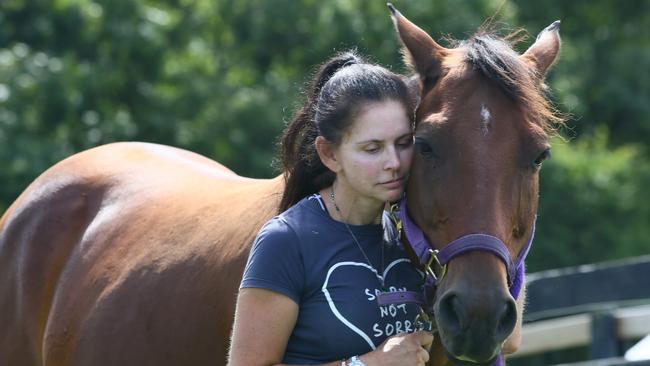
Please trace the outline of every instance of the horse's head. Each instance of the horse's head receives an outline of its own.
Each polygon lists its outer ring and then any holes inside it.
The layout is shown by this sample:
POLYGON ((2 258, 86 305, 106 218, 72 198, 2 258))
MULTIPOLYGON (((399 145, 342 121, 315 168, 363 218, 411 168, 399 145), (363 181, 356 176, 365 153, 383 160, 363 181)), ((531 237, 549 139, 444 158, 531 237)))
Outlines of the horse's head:
MULTIPOLYGON (((416 112, 416 149, 408 187, 408 214, 422 230, 431 244, 438 249, 467 234, 480 233, 495 237, 504 243, 513 261, 531 236, 538 206, 538 181, 541 162, 549 155, 548 129, 557 118, 544 95, 543 76, 558 54, 560 42, 557 22, 545 29, 530 48, 522 55, 515 52, 506 41, 483 31, 453 48, 445 48, 436 43, 430 36, 390 6, 407 61, 420 80, 420 104, 416 112)), ((515 302, 509 291, 505 261, 491 252, 478 249, 455 257, 449 262, 446 276, 438 283, 434 308, 440 339, 448 355, 456 361, 481 364, 493 361, 517 322, 515 302)))

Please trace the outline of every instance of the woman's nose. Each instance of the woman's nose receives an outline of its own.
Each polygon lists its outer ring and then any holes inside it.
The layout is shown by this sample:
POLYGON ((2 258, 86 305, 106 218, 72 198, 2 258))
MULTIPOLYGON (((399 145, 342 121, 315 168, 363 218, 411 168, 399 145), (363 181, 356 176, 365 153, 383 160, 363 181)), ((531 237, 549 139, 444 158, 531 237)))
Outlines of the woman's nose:
POLYGON ((397 150, 394 148, 390 148, 385 150, 387 155, 385 165, 385 169, 388 170, 395 170, 400 168, 401 164, 400 157, 397 150))

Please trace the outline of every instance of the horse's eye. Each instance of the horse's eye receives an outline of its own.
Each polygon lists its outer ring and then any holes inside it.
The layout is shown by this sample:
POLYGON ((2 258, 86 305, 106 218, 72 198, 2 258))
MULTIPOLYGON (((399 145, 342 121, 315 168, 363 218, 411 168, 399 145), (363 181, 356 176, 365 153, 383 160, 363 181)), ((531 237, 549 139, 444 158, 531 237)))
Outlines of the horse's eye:
POLYGON ((538 169, 540 168, 543 162, 551 157, 551 152, 550 148, 548 148, 542 152, 535 160, 534 163, 534 167, 538 169))
POLYGON ((426 159, 431 159, 434 155, 433 149, 430 143, 426 140, 425 139, 416 137, 415 140, 415 145, 417 149, 418 152, 426 159))

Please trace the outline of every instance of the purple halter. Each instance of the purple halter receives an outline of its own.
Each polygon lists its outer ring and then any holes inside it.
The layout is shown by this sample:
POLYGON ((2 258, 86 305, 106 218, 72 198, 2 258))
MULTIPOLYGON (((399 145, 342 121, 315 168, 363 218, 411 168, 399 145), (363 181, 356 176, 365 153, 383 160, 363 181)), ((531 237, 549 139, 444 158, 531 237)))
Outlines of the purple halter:
MULTIPOLYGON (((399 203, 396 213, 396 223, 399 231, 403 230, 407 240, 415 254, 419 259, 420 265, 426 268, 426 278, 423 293, 408 291, 382 293, 377 296, 377 300, 380 306, 398 303, 417 303, 425 309, 430 309, 426 301, 434 291, 438 282, 442 280, 446 271, 446 265, 455 257, 470 251, 486 251, 495 255, 505 263, 508 275, 509 292, 516 300, 519 296, 522 286, 525 281, 525 267, 524 262, 531 247, 535 231, 535 221, 533 224, 530 237, 525 245, 514 261, 512 261, 509 250, 501 240, 491 235, 478 233, 466 235, 457 239, 437 250, 429 243, 421 229, 412 221, 407 212, 406 196, 399 203), (439 272, 435 273, 431 267, 432 263, 439 267, 439 272)), ((503 357, 500 353, 493 366, 500 366, 504 365, 503 357)))
MULTIPOLYGON (((469 234, 457 239, 437 250, 429 243, 421 229, 412 221, 407 212, 406 196, 400 202, 396 213, 398 221, 402 223, 402 228, 408 242, 419 260, 421 265, 427 268, 425 291, 432 291, 440 280, 444 277, 446 266, 453 258, 464 253, 472 251, 486 251, 495 255, 505 263, 508 275, 509 292, 515 299, 519 296, 525 277, 525 270, 524 261, 531 247, 535 231, 535 221, 533 225, 530 237, 525 245, 514 261, 511 258, 509 251, 506 246, 500 239, 488 234, 469 234), (436 264, 440 270, 438 274, 431 269, 431 264, 436 264)), ((383 293, 378 296, 379 305, 387 305, 398 303, 411 302, 426 306, 425 296, 419 292, 401 292, 383 293)))

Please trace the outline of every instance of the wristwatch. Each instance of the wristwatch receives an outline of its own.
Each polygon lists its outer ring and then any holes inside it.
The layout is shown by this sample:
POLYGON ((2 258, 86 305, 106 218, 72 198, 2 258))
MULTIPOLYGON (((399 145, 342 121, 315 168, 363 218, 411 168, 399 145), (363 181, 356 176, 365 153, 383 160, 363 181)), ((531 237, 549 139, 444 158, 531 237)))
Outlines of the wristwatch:
POLYGON ((352 356, 346 363, 345 361, 345 366, 366 366, 359 358, 358 356, 352 356))

